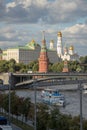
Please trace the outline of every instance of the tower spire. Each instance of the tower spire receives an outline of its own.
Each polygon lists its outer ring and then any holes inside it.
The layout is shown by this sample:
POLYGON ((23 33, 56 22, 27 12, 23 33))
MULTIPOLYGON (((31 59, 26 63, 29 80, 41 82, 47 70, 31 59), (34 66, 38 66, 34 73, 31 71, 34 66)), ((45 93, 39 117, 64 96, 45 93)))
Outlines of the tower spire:
POLYGON ((43 31, 43 40, 45 40, 45 31, 43 31))
POLYGON ((43 36, 42 43, 45 47, 46 45, 45 35, 45 31, 41 32, 44 34, 42 34, 43 36))

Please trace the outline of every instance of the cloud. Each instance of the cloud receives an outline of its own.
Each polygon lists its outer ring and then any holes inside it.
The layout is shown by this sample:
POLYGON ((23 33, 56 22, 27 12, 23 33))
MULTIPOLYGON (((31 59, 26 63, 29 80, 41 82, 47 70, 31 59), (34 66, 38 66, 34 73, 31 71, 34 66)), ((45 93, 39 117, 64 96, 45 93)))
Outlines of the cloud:
POLYGON ((21 27, 15 25, 15 26, 10 25, 10 26, 1 27, 0 30, 0 48, 4 49, 2 48, 15 47, 17 45, 24 45, 29 42, 34 38, 35 34, 34 35, 32 31, 31 33, 31 29, 28 29, 28 26, 23 27, 25 26, 21 27))
POLYGON ((16 37, 17 37, 17 33, 11 28, 13 27, 4 27, 3 29, 3 26, 0 30, 0 41, 14 41, 15 39, 16 38, 18 40, 16 37))
POLYGON ((86 50, 87 46, 87 25, 85 24, 76 24, 76 25, 69 27, 68 27, 63 30, 62 29, 63 37, 63 44, 67 44, 68 46, 73 45, 75 47, 75 51, 79 53, 77 54, 87 55, 87 50, 86 52, 87 48, 86 50))
POLYGON ((14 22, 19 23, 37 23, 41 18, 41 17, 45 15, 46 11, 44 8, 45 6, 44 7, 43 3, 46 3, 42 0, 44 2, 40 2, 37 0, 31 0, 33 1, 29 0, 24 0, 26 1, 22 0, 16 0, 16 2, 13 2, 6 5, 7 15, 7 22, 10 23, 16 23, 14 22))
MULTIPOLYGON (((25 26, 25 29, 21 28, 16 29, 18 28, 16 26, 14 27, 10 26, 12 27, 5 27, 0 29, 0 47, 5 48, 14 47, 18 45, 25 45, 33 39, 39 44, 41 44, 42 38, 42 31, 40 30, 34 32, 32 31, 31 33, 32 27, 30 31, 30 25, 28 30, 28 26, 29 25, 25 26)), ((75 25, 74 25, 70 27, 64 28, 66 29, 61 30, 62 34, 62 41, 63 45, 65 44, 69 45, 67 46, 73 45, 75 49, 75 52, 78 52, 78 54, 87 55, 87 40, 86 35, 87 29, 87 25, 83 24, 77 24, 75 25)), ((46 42, 48 47, 49 47, 50 40, 54 39, 54 45, 56 48, 57 42, 57 30, 51 28, 51 26, 47 26, 48 28, 45 33, 46 42)), ((34 24, 34 28, 36 28, 35 26, 34 24)))
POLYGON ((5 49, 14 47, 15 46, 13 45, 18 46, 18 43, 13 41, 14 42, 10 41, 3 41, 5 42, 1 41, 0 42, 0 48, 3 48, 3 51, 5 49), (4 43, 4 47, 3 45, 4 43))
POLYGON ((65 28, 63 31, 64 35, 67 37, 69 37, 73 39, 77 38, 79 40, 86 39, 87 25, 85 24, 77 24, 68 28, 65 28))
POLYGON ((5 15, 6 9, 5 11, 5 7, 4 0, 2 0, 4 1, 0 0, 0 21, 3 21, 5 15), (3 19, 1 19, 2 17, 3 19))
MULTIPOLYGON (((41 31, 45 30, 46 32, 46 40, 48 45, 50 41, 52 38, 55 42, 55 46, 57 42, 57 33, 58 31, 62 31, 63 35, 63 43, 67 42, 68 45, 73 44, 76 48, 76 49, 85 47, 86 50, 87 46, 87 43, 86 45, 87 37, 86 39, 87 33, 87 19, 86 21, 87 15, 87 1, 85 0, 73 0, 75 1, 69 0, 14 0, 13 2, 9 0, 8 4, 7 2, 6 4, 6 0, 0 0, 0 47, 7 47, 11 45, 12 46, 14 46, 18 44, 23 45, 32 40, 33 39, 35 39, 40 45, 41 43, 42 37, 42 33, 41 31), (85 23, 85 24, 82 23, 86 22, 85 23), (2 23, 2 28, 1 26, 2 23), (67 25, 67 29, 66 27, 67 25)), ((83 51, 83 52, 87 54, 87 51, 83 51)))
POLYGON ((65 23, 74 22, 77 20, 81 18, 86 17, 87 11, 87 1, 83 0, 73 0, 75 1, 67 0, 58 0, 52 1, 44 0, 38 1, 40 0, 15 0, 14 2, 10 2, 6 4, 6 3, 1 0, 0 3, 0 9, 2 20, 9 23, 36 23, 42 21, 47 24, 55 24, 67 22, 65 23), (5 16, 5 20, 4 18, 5 16))

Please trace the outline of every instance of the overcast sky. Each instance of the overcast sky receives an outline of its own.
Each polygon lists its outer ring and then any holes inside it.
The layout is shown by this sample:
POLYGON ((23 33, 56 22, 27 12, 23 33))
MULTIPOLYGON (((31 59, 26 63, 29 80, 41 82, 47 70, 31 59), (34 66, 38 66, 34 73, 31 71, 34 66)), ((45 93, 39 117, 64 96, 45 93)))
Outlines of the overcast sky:
POLYGON ((63 36, 62 41, 63 45, 64 45, 68 46, 73 45, 75 50, 79 55, 83 55, 83 56, 87 55, 87 0, 0 0, 0 48, 3 49, 11 47, 15 47, 19 45, 25 45, 33 39, 39 44, 41 45, 42 37, 42 33, 43 29, 45 31, 45 35, 47 46, 49 47, 50 40, 54 39, 54 45, 56 48, 57 40, 57 34, 60 30, 61 31, 63 36))

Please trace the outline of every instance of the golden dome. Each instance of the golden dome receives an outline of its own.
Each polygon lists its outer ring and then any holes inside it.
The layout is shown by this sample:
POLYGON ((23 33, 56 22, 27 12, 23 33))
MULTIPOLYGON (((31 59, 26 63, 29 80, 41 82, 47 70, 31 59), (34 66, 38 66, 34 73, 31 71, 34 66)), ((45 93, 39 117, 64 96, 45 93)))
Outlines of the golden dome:
POLYGON ((58 37, 62 37, 62 33, 60 32, 58 32, 58 37))
POLYGON ((74 50, 74 48, 75 47, 71 46, 70 45, 69 50, 74 50))
POLYGON ((54 43, 54 40, 49 41, 53 43, 54 43))
POLYGON ((35 40, 34 39, 30 42, 35 43, 35 40))

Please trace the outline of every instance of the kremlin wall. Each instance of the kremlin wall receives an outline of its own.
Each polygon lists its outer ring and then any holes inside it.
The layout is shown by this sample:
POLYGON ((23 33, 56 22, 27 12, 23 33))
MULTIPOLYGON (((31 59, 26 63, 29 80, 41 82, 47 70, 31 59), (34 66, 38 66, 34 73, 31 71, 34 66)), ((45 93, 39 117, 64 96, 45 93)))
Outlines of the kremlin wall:
POLYGON ((79 55, 76 53, 74 53, 74 47, 71 45, 69 48, 65 46, 66 47, 63 47, 62 38, 62 33, 60 32, 58 32, 57 37, 56 50, 54 47, 54 42, 52 39, 50 42, 50 46, 48 49, 46 46, 47 42, 46 44, 45 35, 43 38, 41 47, 39 44, 37 44, 35 40, 33 40, 25 45, 26 46, 20 46, 13 48, 8 48, 10 49, 0 51, 0 60, 5 60, 16 59, 14 60, 18 63, 23 62, 21 63, 27 64, 31 62, 32 61, 39 60, 39 64, 41 64, 41 62, 43 59, 43 53, 45 53, 45 57, 44 57, 47 63, 49 59, 49 62, 54 63, 61 61, 65 61, 65 60, 69 61, 73 61, 77 60, 78 62, 79 58, 79 55))

